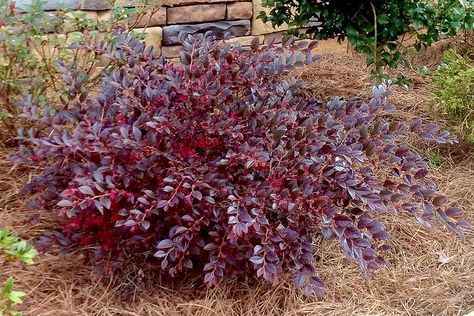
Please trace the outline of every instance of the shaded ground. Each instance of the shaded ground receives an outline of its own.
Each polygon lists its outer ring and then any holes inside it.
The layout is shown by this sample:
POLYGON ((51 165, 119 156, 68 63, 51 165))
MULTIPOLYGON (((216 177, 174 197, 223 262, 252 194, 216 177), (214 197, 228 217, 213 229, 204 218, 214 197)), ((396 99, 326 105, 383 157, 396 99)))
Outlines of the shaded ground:
MULTIPOLYGON (((326 284, 327 293, 323 301, 305 298, 288 281, 274 288, 263 284, 254 287, 230 284, 209 290, 196 289, 186 285, 161 287, 159 281, 149 284, 146 271, 131 270, 129 277, 120 284, 115 280, 109 283, 97 279, 91 267, 83 265, 77 255, 63 257, 53 254, 41 254, 35 265, 24 268, 16 265, 3 266, 0 272, 0 281, 12 273, 18 281, 17 288, 29 292, 22 309, 25 315, 37 316, 56 315, 283 315, 461 315, 474 310, 474 235, 472 230, 467 233, 466 241, 459 241, 456 236, 439 225, 431 230, 424 229, 411 217, 401 216, 384 220, 393 234, 389 242, 393 248, 387 256, 393 266, 381 269, 374 279, 365 281, 356 263, 346 259, 334 241, 316 241, 322 261, 316 263, 316 267, 326 284)), ((311 90, 325 98, 331 95, 367 97, 370 90, 370 80, 363 59, 344 52, 324 56, 320 62, 299 72, 297 76, 307 81, 311 90)), ((18 191, 35 170, 20 172, 4 159, 0 159, 0 224, 10 226, 24 238, 37 238, 47 227, 54 227, 54 215, 26 210, 25 198, 18 191)), ((440 184, 440 191, 465 208, 465 218, 474 224, 474 151, 463 144, 438 150, 447 158, 443 167, 432 167, 432 175, 440 184)), ((408 90, 395 88, 391 99, 399 108, 392 118, 405 121, 420 115, 429 121, 449 126, 450 122, 432 113, 429 107, 429 80, 415 74, 415 88, 408 90)), ((416 143, 416 148, 424 153, 433 150, 427 144, 416 143)), ((9 153, 4 151, 3 158, 9 153)))

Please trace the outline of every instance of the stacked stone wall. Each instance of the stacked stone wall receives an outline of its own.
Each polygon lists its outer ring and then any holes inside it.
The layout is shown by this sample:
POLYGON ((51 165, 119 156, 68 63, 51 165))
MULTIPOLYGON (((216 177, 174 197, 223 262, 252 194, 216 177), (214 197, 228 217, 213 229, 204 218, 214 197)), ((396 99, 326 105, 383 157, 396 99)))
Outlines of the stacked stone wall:
MULTIPOLYGON (((275 33, 281 41, 281 33, 287 30, 287 26, 282 26, 275 29, 268 23, 264 23, 256 17, 264 9, 261 4, 261 0, 166 0, 157 2, 158 10, 151 12, 134 25, 139 32, 146 27, 146 34, 145 43, 154 47, 155 54, 170 58, 175 58, 179 56, 179 43, 178 36, 181 32, 190 33, 202 33, 211 30, 218 38, 222 38, 227 31, 231 34, 233 43, 238 43, 249 46, 253 38, 257 37, 263 40, 275 33)), ((111 16, 113 4, 125 7, 137 7, 137 2, 133 0, 118 0, 114 1, 108 0, 46 0, 44 8, 50 12, 62 8, 71 10, 84 11, 89 18, 105 19, 111 16)), ((32 0, 16 0, 17 6, 21 8, 31 4, 32 0)), ((330 51, 340 47, 329 42, 330 51)))

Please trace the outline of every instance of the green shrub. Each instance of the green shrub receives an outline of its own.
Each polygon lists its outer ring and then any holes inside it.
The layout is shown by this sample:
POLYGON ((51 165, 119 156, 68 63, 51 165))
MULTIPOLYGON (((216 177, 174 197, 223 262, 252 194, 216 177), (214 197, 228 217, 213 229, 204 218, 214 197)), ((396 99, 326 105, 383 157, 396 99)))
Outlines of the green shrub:
POLYGON ((435 106, 438 111, 448 114, 451 118, 459 120, 462 122, 456 129, 462 134, 464 134, 466 138, 470 143, 474 144, 474 65, 472 60, 459 54, 454 50, 448 50, 443 57, 443 62, 435 73, 433 77, 434 88, 432 93, 435 106))
POLYGON ((45 12, 41 1, 35 0, 24 12, 16 7, 14 1, 4 0, 0 2, 0 127, 3 131, 2 136, 7 138, 15 135, 18 123, 15 119, 17 112, 15 104, 21 95, 30 95, 42 104, 48 104, 56 108, 68 102, 68 93, 61 80, 61 74, 57 71, 56 64, 57 60, 74 62, 85 75, 84 79, 84 87, 89 91, 100 82, 100 69, 107 69, 111 67, 110 63, 100 55, 85 48, 101 41, 108 43, 114 31, 119 29, 123 32, 128 32, 139 22, 147 18, 147 13, 154 14, 159 7, 155 2, 148 0, 139 0, 136 8, 130 8, 114 7, 112 16, 107 19, 90 18, 83 12, 71 12, 63 10, 52 12, 45 12))
POLYGON ((411 34, 416 37, 417 41, 414 46, 418 49, 430 45, 439 39, 441 35, 451 36, 463 31, 468 31, 474 29, 474 5, 472 1, 447 0, 432 1, 406 0, 389 1, 385 0, 353 0, 305 1, 283 0, 263 0, 263 5, 271 9, 269 13, 262 11, 258 16, 264 21, 270 21, 272 25, 277 26, 288 23, 290 27, 290 33, 317 39, 337 38, 339 40, 347 39, 349 43, 353 45, 356 51, 365 54, 368 65, 373 65, 374 73, 379 79, 388 78, 383 72, 384 67, 397 68, 400 63, 405 61, 402 48, 402 40, 406 34, 411 34))
MULTIPOLYGON (((32 264, 34 259, 37 255, 37 251, 33 248, 27 245, 26 241, 20 239, 15 235, 10 233, 9 228, 4 228, 0 230, 0 249, 2 249, 6 259, 2 266, 3 266, 10 261, 14 260, 18 260, 26 264, 32 264)), ((10 276, 7 280, 2 289, 0 286, 0 315, 10 316, 18 316, 22 314, 14 309, 14 305, 22 303, 22 298, 27 294, 23 292, 13 290, 14 278, 10 276)))
POLYGON ((436 4, 438 15, 438 27, 442 34, 451 35, 455 35, 460 32, 471 32, 474 28, 474 2, 471 0, 438 0, 436 4))

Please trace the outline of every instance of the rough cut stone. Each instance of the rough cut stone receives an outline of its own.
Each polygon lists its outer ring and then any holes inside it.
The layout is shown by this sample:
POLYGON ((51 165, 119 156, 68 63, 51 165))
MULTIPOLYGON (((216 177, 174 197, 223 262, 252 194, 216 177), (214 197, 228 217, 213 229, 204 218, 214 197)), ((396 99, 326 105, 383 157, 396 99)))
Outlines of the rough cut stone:
POLYGON ((152 16, 152 10, 147 11, 146 15, 141 16, 140 20, 137 21, 138 16, 134 14, 129 17, 129 22, 128 20, 129 25, 136 25, 133 27, 138 27, 140 28, 153 26, 164 25, 166 24, 166 9, 164 8, 159 8, 152 16))
POLYGON ((343 52, 347 51, 348 46, 347 45, 347 41, 340 43, 336 40, 338 39, 330 39, 328 40, 319 41, 319 42, 318 46, 314 49, 314 53, 319 54, 327 54, 337 52, 343 52))
POLYGON ((251 19, 252 18, 253 8, 252 2, 235 2, 237 3, 232 3, 227 5, 227 12, 226 19, 229 20, 247 19, 251 19))
MULTIPOLYGON (((259 38, 261 44, 263 44, 264 38, 263 34, 262 36, 249 36, 237 37, 229 39, 225 41, 226 44, 235 45, 250 46, 253 39, 255 38, 259 38)), ((173 45, 171 46, 162 46, 161 49, 162 56, 168 59, 170 59, 179 58, 182 47, 182 45, 173 45)), ((225 42, 223 40, 219 42, 222 44, 225 42)))
POLYGON ((261 11, 264 11, 268 13, 270 12, 270 8, 264 8, 262 5, 262 1, 260 0, 253 0, 253 11, 252 26, 252 30, 251 34, 254 35, 259 35, 278 32, 288 30, 288 26, 289 25, 285 24, 279 27, 275 28, 272 27, 271 23, 265 23, 260 19, 256 18, 261 11))
POLYGON ((98 13, 94 11, 86 11, 76 10, 78 11, 67 12, 66 15, 72 18, 82 16, 84 16, 85 19, 89 19, 96 20, 98 19, 98 13))
POLYGON ((102 22, 109 20, 113 17, 113 14, 112 10, 107 10, 103 11, 99 11, 97 12, 98 18, 99 21, 102 22))
POLYGON ((205 5, 192 5, 188 6, 167 8, 167 24, 173 24, 188 23, 201 22, 223 20, 225 19, 226 11, 226 4, 207 4, 205 5))
POLYGON ((179 65, 181 64, 180 59, 181 58, 169 58, 168 60, 171 64, 175 65, 179 65))
POLYGON ((218 39, 222 39, 225 33, 229 32, 232 36, 245 36, 249 34, 250 28, 250 20, 240 20, 238 21, 222 21, 211 23, 175 25, 167 26, 163 27, 163 45, 170 45, 179 44, 179 40, 178 37, 180 33, 189 34, 199 33, 203 33, 211 30, 218 39))
POLYGON ((171 46, 162 46, 161 51, 162 56, 169 59, 171 58, 175 58, 179 57, 182 46, 183 45, 175 45, 171 46))
MULTIPOLYGON (((147 47, 152 46, 153 46, 153 53, 156 57, 157 56, 161 55, 161 53, 162 35, 163 31, 161 27, 150 27, 145 29, 145 36, 144 41, 147 47)), ((136 32, 139 33, 143 32, 144 28, 138 28, 133 30, 136 32)))
POLYGON ((84 0, 81 9, 86 10, 98 11, 103 10, 108 10, 112 9, 113 5, 113 1, 111 0, 84 0))
POLYGON ((115 3, 116 6, 123 7, 136 7, 138 3, 137 2, 136 0, 117 0, 115 3))
MULTIPOLYGON (((43 2, 43 9, 47 11, 57 10, 58 9, 67 9, 74 10, 79 9, 81 4, 79 0, 49 0, 45 2, 43 2)), ((21 12, 25 11, 28 7, 30 7, 35 0, 17 0, 15 1, 16 5, 16 9, 17 7, 21 12)))
POLYGON ((264 41, 267 42, 271 37, 275 37, 274 43, 281 43, 285 34, 285 33, 283 30, 282 32, 270 33, 264 35, 264 41))
POLYGON ((263 34, 262 36, 247 36, 231 38, 231 39, 225 41, 225 43, 233 45, 235 45, 239 44, 243 46, 250 46, 253 39, 255 38, 259 38, 260 44, 263 44, 264 38, 263 34))
MULTIPOLYGON (((98 20, 98 16, 97 12, 93 11, 82 11, 78 10, 78 11, 67 12, 66 15, 71 18, 79 17, 80 16, 84 16, 85 19, 92 20, 98 20)), ((73 22, 66 22, 65 27, 65 29, 69 32, 76 31, 78 26, 73 22)))
POLYGON ((165 6, 172 6, 170 7, 188 5, 197 4, 201 4, 206 3, 204 4, 217 3, 240 2, 241 1, 249 1, 247 0, 167 0, 163 2, 164 7, 165 6))

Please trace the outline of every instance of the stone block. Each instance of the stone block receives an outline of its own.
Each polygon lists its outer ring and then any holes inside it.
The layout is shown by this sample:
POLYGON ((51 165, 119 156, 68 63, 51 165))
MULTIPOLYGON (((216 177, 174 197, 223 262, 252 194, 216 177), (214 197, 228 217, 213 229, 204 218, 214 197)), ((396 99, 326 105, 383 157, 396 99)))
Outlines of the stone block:
MULTIPOLYGON (((79 0, 49 0, 43 3, 43 9, 46 11, 52 11, 60 9, 64 9, 73 10, 79 9, 81 5, 81 1, 79 0)), ((21 12, 23 12, 35 2, 35 0, 18 0, 14 1, 16 5, 16 8, 21 12)))
POLYGON ((274 44, 275 43, 281 43, 285 34, 285 32, 283 31, 281 32, 269 33, 264 35, 264 41, 267 42, 273 35, 275 38, 274 44))
POLYGON ((106 10, 104 11, 100 11, 96 12, 98 17, 98 21, 101 22, 110 21, 112 19, 113 15, 113 11, 111 10, 106 10))
POLYGON ((145 31, 145 35, 144 42, 145 43, 147 47, 152 46, 154 47, 153 52, 155 56, 157 56, 161 55, 161 48, 163 31, 161 27, 150 27, 145 29, 141 28, 134 29, 134 31, 138 33, 143 33, 141 32, 145 31))
POLYGON ((249 35, 250 29, 250 20, 240 20, 238 21, 222 21, 211 23, 194 24, 174 25, 167 26, 163 27, 163 45, 174 45, 180 43, 178 38, 180 33, 189 34, 200 33, 204 33, 211 30, 218 39, 222 39, 225 33, 229 32, 232 35, 237 37, 249 35))
POLYGON ((288 25, 285 24, 279 27, 273 28, 270 22, 265 23, 260 19, 256 18, 261 11, 270 12, 270 8, 264 8, 262 5, 262 0, 253 0, 253 11, 252 24, 252 28, 251 35, 259 35, 278 32, 288 30, 288 25))
POLYGON ((97 20, 98 18, 98 13, 94 11, 86 11, 76 10, 78 11, 67 12, 66 15, 71 18, 77 18, 75 19, 83 18, 87 20, 93 19, 91 20, 97 20))
POLYGON ((197 4, 201 4, 222 3, 227 3, 234 2, 249 1, 247 0, 166 0, 164 1, 163 2, 163 6, 169 6, 171 7, 188 5, 197 4))
POLYGON ((226 13, 226 4, 206 4, 204 5, 192 5, 188 6, 167 8, 167 24, 174 24, 191 23, 213 21, 224 20, 226 13))
POLYGON ((261 45, 262 43, 263 45, 264 38, 263 34, 262 36, 251 36, 235 37, 225 41, 226 44, 235 45, 240 44, 238 45, 245 46, 250 46, 253 39, 258 37, 261 45))
POLYGON ((162 56, 168 59, 175 58, 179 58, 182 46, 183 45, 174 45, 172 46, 162 46, 161 51, 162 56))
POLYGON ((340 43, 335 39, 328 39, 330 40, 325 40, 319 41, 318 46, 312 51, 316 54, 328 54, 338 52, 346 52, 348 49, 347 41, 340 43))
POLYGON ((67 21, 65 27, 65 29, 69 32, 76 31, 77 29, 77 22, 81 20, 81 19, 90 20, 98 20, 98 16, 97 12, 93 11, 82 11, 78 10, 78 11, 67 12, 66 15, 67 16, 73 20, 71 21, 67 21))
POLYGON ((253 14, 253 6, 252 2, 234 2, 236 3, 231 3, 227 5, 227 10, 226 19, 229 20, 250 19, 252 18, 253 14))
POLYGON ((176 66, 182 65, 181 64, 180 58, 168 58, 168 61, 172 64, 176 66))
POLYGON ((129 8, 132 7, 136 7, 138 3, 138 1, 136 0, 117 0, 115 3, 116 6, 129 8))
POLYGON ((112 9, 113 5, 113 1, 111 0, 83 0, 83 3, 81 7, 82 10, 88 10, 95 11, 108 10, 112 9))
POLYGON ((130 16, 128 21, 129 25, 134 25, 134 27, 138 27, 139 28, 155 26, 164 25, 166 24, 166 8, 160 8, 156 10, 148 10, 143 16, 142 14, 139 20, 138 18, 140 17, 135 14, 134 14, 130 16))

